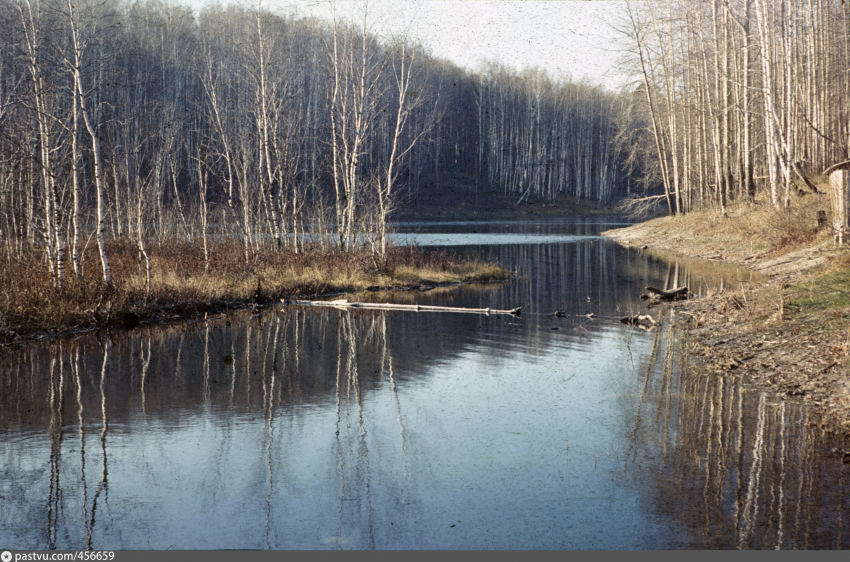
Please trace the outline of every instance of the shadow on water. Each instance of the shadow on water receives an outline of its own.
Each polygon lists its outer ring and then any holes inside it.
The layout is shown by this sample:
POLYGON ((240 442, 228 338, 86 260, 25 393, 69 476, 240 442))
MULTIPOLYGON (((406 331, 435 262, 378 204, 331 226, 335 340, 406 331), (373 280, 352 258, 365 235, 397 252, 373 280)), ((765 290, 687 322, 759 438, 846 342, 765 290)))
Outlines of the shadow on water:
MULTIPOLYGON (((457 247, 511 265, 519 274, 507 284, 364 296, 374 299, 492 308, 526 307, 522 318, 283 307, 255 316, 242 312, 203 322, 140 329, 106 338, 85 337, 29 347, 0 358, 0 456, 4 469, 0 484, 0 544, 21 549, 246 548, 274 549, 467 548, 849 548, 847 466, 828 452, 839 443, 808 424, 804 407, 730 384, 726 379, 694 374, 681 354, 669 317, 658 330, 643 334, 613 320, 642 306, 637 296, 646 283, 668 288, 688 283, 697 292, 743 276, 664 261, 598 239, 591 224, 585 237, 574 241, 457 247)), ((565 228, 543 224, 554 236, 565 228)))

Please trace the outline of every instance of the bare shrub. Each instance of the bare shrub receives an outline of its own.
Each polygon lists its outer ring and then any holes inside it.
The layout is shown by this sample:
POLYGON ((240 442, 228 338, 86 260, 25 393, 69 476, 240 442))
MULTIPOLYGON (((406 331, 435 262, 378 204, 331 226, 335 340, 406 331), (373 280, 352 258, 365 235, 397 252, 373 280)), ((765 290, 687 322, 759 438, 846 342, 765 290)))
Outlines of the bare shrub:
POLYGON ((632 195, 622 200, 617 207, 618 212, 630 218, 637 220, 643 220, 664 213, 666 204, 665 195, 645 196, 632 195))
POLYGON ((832 231, 818 227, 819 212, 825 214, 829 225, 831 214, 829 198, 824 194, 810 194, 800 195, 796 194, 791 197, 789 207, 775 208, 763 194, 755 203, 741 202, 730 205, 729 225, 740 234, 740 243, 752 245, 755 251, 765 252, 786 251, 814 242, 821 236, 826 237, 832 231))
POLYGON ((816 197, 799 198, 796 205, 780 209, 769 207, 764 216, 764 235, 767 242, 773 247, 779 249, 800 246, 812 243, 818 236, 816 205, 806 203, 815 203, 816 197))

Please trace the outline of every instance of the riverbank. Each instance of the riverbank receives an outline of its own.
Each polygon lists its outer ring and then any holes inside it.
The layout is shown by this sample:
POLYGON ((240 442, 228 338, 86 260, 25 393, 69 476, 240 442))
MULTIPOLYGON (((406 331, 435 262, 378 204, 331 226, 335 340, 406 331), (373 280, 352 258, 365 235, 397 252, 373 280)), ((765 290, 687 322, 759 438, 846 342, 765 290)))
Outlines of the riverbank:
POLYGON ((816 418, 811 421, 829 431, 850 434, 850 249, 833 247, 831 228, 817 228, 817 211, 829 210, 829 200, 824 194, 793 199, 790 210, 775 210, 764 204, 742 204, 729 209, 728 218, 723 218, 717 210, 692 213, 684 216, 660 218, 604 233, 623 244, 643 248, 650 252, 668 253, 733 263, 764 274, 767 280, 726 288, 700 299, 674 304, 686 339, 686 347, 697 369, 739 382, 772 390, 791 400, 802 400, 812 405, 816 418))
POLYGON ((364 248, 341 252, 334 249, 316 247, 300 253, 284 250, 255 253, 246 261, 242 245, 226 240, 211 241, 209 262, 204 261, 203 244, 170 239, 149 247, 152 267, 149 292, 144 264, 136 246, 125 239, 110 242, 108 250, 115 290, 107 296, 103 289, 99 259, 94 248, 89 248, 83 257, 83 284, 79 283, 69 267, 66 289, 60 290, 53 285, 41 250, 10 258, 4 255, 0 267, 0 344, 21 343, 47 337, 113 327, 133 328, 140 323, 165 322, 248 307, 259 308, 283 298, 314 298, 318 296, 367 290, 425 290, 442 285, 503 280, 511 277, 509 272, 494 264, 458 257, 446 252, 426 251, 416 247, 391 247, 384 259, 364 248))

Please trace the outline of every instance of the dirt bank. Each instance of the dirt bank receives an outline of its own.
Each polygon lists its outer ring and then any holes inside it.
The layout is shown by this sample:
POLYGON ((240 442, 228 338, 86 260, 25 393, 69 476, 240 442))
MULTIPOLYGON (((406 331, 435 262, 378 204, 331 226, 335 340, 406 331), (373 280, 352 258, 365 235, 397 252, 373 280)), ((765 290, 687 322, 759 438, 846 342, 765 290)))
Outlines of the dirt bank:
POLYGON ((833 248, 831 233, 817 230, 814 221, 797 237, 775 232, 775 226, 766 221, 761 231, 753 225, 760 221, 752 214, 770 212, 743 208, 725 220, 716 211, 675 218, 667 217, 604 233, 622 243, 657 251, 734 263, 766 275, 766 281, 753 283, 673 305, 694 364, 705 372, 775 391, 786 399, 803 401, 811 405, 817 423, 828 431, 850 435, 850 278, 850 260, 847 248, 833 248))

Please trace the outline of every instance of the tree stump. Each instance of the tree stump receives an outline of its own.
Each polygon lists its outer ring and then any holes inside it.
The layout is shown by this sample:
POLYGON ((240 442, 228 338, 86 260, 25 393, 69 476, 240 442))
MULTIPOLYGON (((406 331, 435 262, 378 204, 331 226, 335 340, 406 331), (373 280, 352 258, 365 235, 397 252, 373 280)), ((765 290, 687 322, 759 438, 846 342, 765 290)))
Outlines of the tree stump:
POLYGON ((841 246, 850 227, 848 212, 848 198, 850 198, 850 185, 848 185, 848 179, 850 179, 850 161, 845 161, 827 168, 824 173, 829 176, 830 190, 830 195, 832 211, 832 223, 834 235, 834 243, 841 246))

